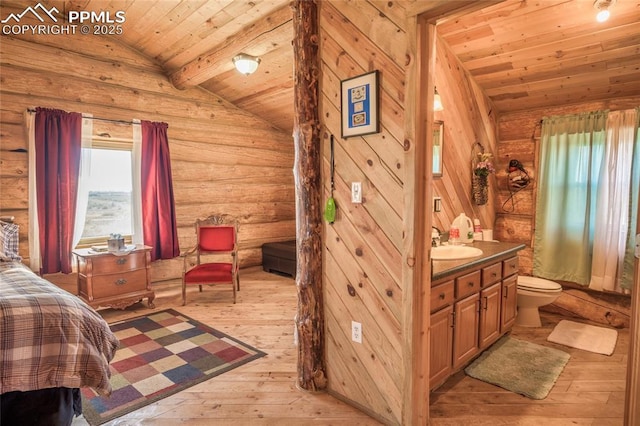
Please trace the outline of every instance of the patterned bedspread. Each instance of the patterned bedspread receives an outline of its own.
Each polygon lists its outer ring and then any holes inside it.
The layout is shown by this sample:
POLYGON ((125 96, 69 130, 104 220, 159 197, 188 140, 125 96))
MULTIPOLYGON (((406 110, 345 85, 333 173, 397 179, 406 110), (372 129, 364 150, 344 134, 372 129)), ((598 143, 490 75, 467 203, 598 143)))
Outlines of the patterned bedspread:
POLYGON ((71 388, 90 387, 105 396, 111 393, 109 362, 112 360, 119 343, 102 317, 77 297, 38 276, 20 262, 0 262, 0 394, 11 391, 26 391, 56 387, 66 387, 71 388))

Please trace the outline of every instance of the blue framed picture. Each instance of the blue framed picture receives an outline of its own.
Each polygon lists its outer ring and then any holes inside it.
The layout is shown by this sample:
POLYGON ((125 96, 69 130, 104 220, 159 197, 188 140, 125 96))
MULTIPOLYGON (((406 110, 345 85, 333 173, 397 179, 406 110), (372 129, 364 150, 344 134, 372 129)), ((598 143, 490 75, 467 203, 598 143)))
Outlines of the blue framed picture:
POLYGON ((341 108, 342 138, 370 134, 379 132, 378 105, 378 70, 341 81, 341 108))

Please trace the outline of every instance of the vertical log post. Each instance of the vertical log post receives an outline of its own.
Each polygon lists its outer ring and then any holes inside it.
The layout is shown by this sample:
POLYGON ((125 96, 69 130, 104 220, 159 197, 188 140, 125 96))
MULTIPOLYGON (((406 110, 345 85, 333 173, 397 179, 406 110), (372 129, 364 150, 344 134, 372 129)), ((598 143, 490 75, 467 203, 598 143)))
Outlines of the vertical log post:
POLYGON ((320 135, 318 104, 319 100, 319 66, 318 49, 319 45, 317 9, 316 1, 296 0, 292 3, 294 36, 293 40, 294 60, 294 127, 293 134, 295 150, 294 175, 295 183, 296 207, 297 270, 296 274, 298 297, 298 308, 295 320, 298 339, 298 375, 297 386, 302 389, 312 391, 324 389, 326 385, 324 354, 324 321, 322 283, 322 256, 321 233, 322 229, 321 182, 321 162, 320 135))

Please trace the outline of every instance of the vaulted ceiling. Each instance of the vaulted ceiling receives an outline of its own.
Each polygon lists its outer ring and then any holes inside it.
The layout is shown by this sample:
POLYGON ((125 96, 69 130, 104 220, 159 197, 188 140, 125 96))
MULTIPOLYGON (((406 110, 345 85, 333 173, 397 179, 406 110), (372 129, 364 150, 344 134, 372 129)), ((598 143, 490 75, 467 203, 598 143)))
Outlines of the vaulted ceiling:
MULTIPOLYGON (((640 95, 640 2, 636 0, 617 0, 611 10, 611 18, 605 23, 596 23, 593 0, 506 0, 472 13, 444 21, 438 25, 438 33, 494 103, 499 112, 509 112, 532 108, 640 95)), ((291 132, 293 125, 293 53, 291 43, 293 32, 290 0, 125 0, 42 0, 43 4, 56 7, 64 16, 70 10, 126 12, 123 34, 114 37, 119 41, 156 60, 176 87, 181 88, 198 85, 267 120, 286 132, 291 132), (260 57, 261 63, 256 73, 248 77, 233 69, 232 58, 241 52, 260 57)), ((31 0, 3 0, 4 4, 23 8, 34 4, 31 0)), ((382 8, 395 6, 393 2, 369 1, 373 6, 382 8)), ((434 7, 446 1, 433 1, 434 7)))

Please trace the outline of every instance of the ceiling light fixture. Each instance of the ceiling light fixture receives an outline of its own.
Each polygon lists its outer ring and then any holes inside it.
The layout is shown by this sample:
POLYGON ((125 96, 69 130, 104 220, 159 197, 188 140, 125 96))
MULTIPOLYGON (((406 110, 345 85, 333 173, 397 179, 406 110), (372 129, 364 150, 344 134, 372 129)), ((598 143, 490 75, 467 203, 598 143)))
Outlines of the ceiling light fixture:
POLYGON ((433 107, 434 111, 441 111, 444 109, 443 106, 441 98, 437 90, 438 89, 434 87, 434 103, 433 107))
POLYGON ((233 62, 236 69, 241 73, 245 75, 250 75, 256 71, 260 62, 260 58, 249 55, 244 53, 240 53, 233 58, 233 62))
POLYGON ((610 13, 609 8, 615 4, 617 0, 595 0, 594 7, 598 12, 595 19, 599 22, 604 22, 609 19, 610 13))

